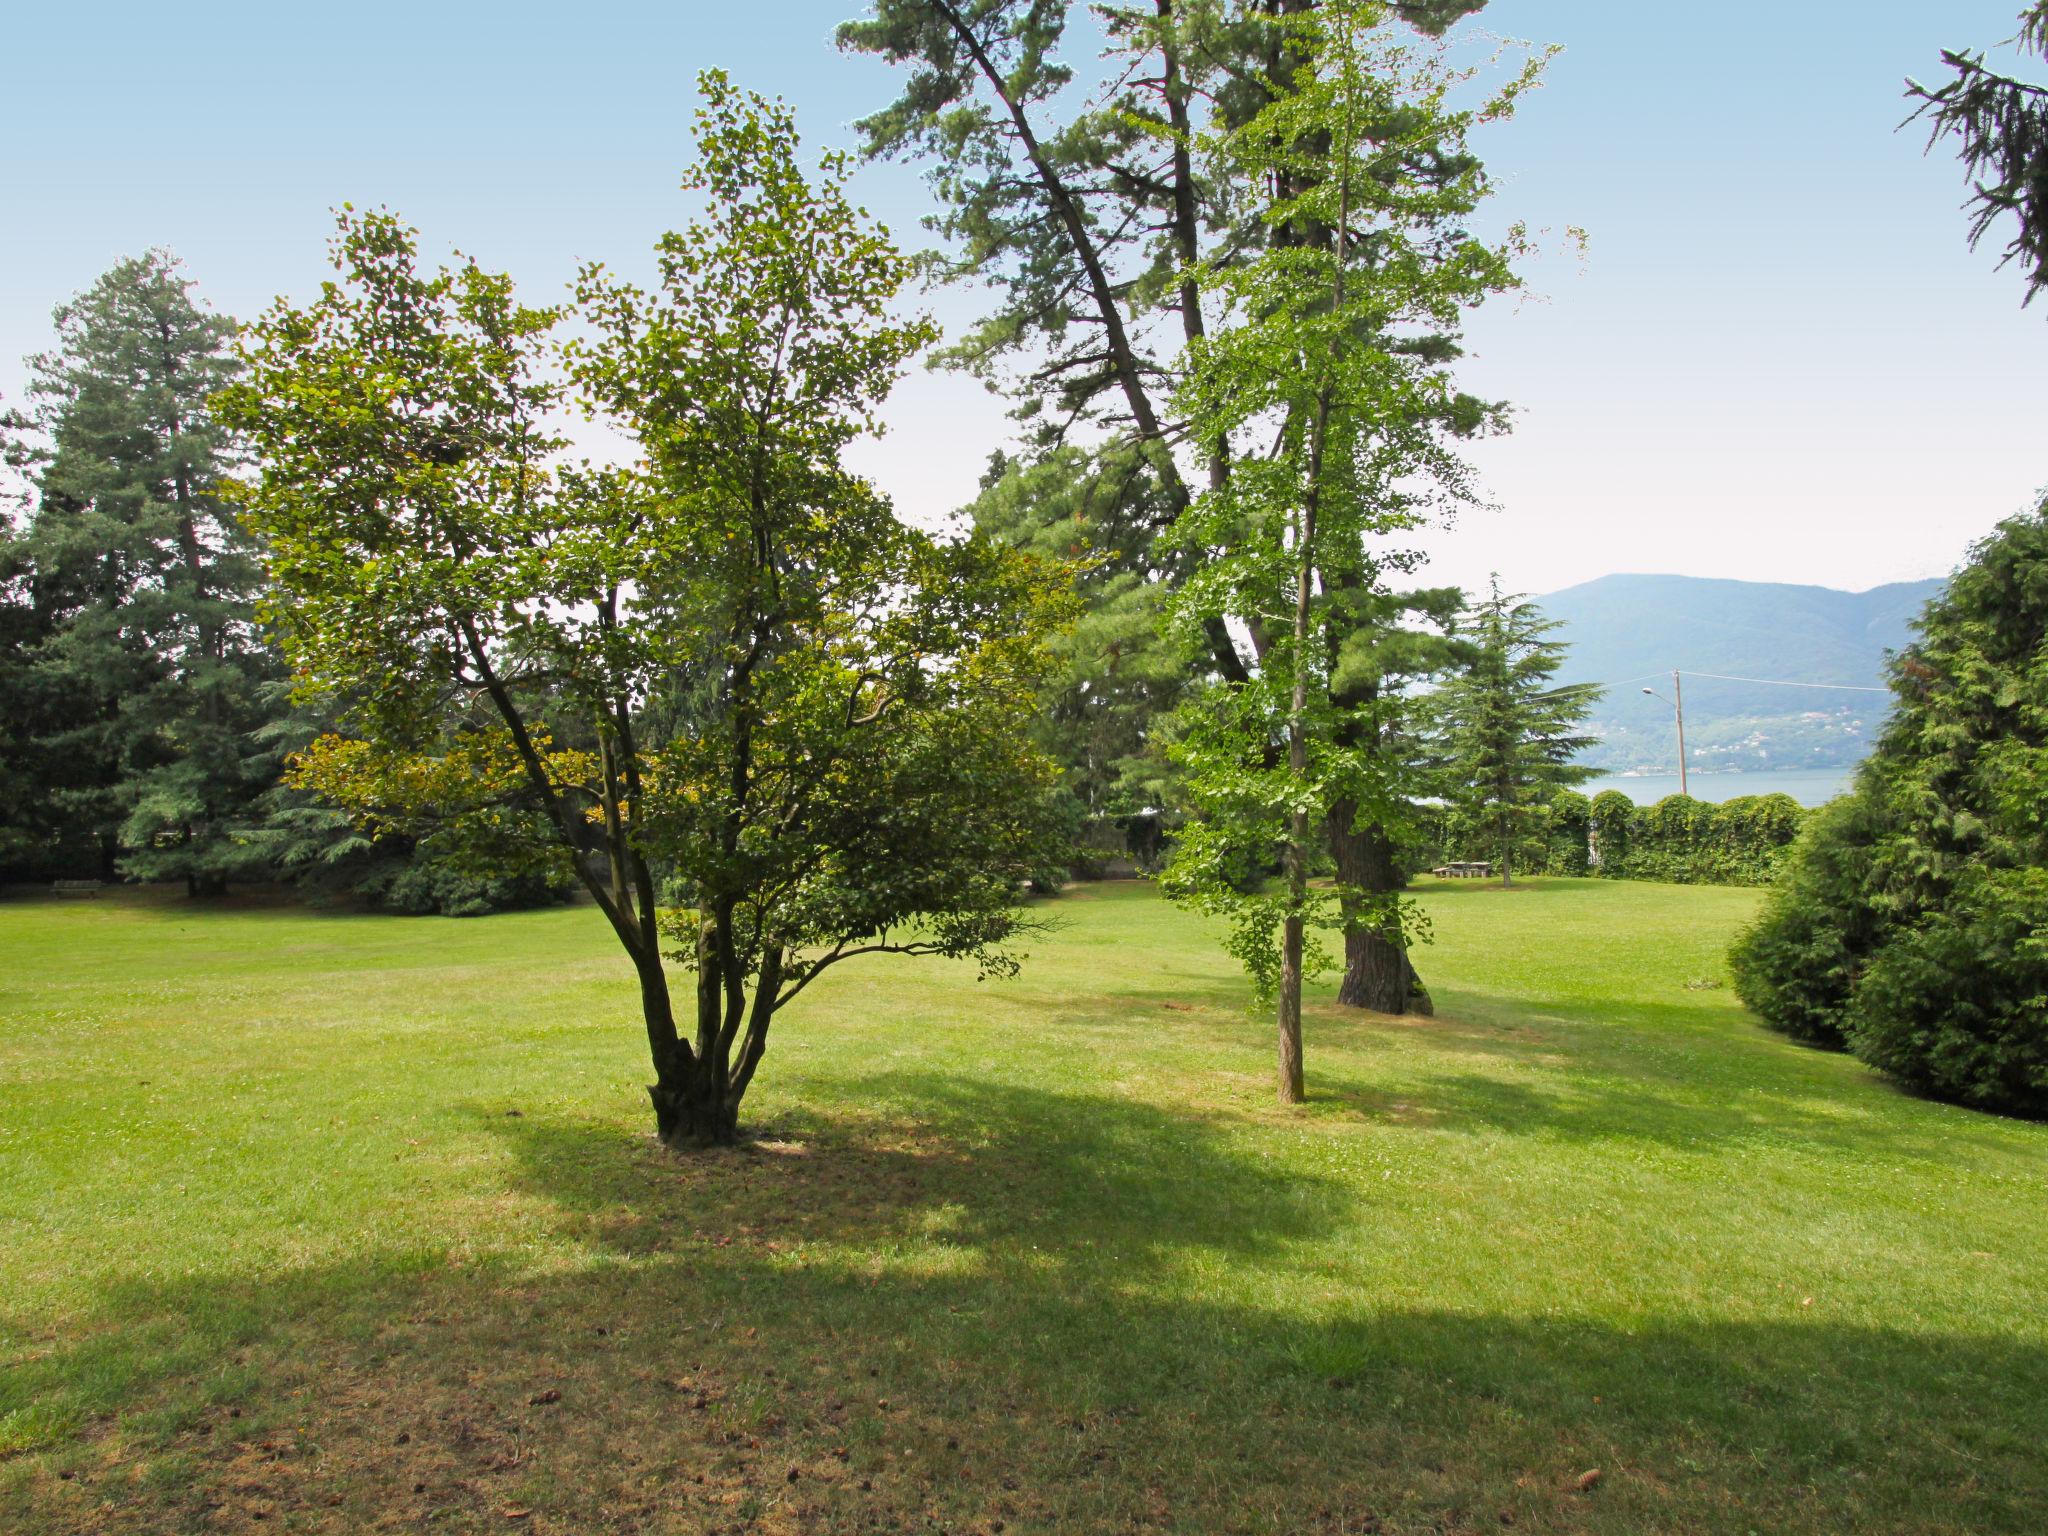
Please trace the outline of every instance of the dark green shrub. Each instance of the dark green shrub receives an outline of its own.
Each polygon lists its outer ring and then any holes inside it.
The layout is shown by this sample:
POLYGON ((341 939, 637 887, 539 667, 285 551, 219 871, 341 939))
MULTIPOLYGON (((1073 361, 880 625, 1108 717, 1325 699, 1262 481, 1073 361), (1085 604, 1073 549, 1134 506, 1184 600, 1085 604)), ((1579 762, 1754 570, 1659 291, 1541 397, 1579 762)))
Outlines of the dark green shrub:
POLYGON ((537 872, 502 878, 481 876, 432 858, 418 858, 395 868, 377 890, 365 893, 382 909, 402 914, 465 917, 560 903, 566 898, 566 889, 537 872))
POLYGON ((1604 877, 1687 883, 1762 885, 1772 880, 1809 815, 1785 794, 1739 798, 1715 805, 1686 796, 1669 796, 1653 805, 1638 807, 1619 791, 1609 790, 1594 798, 1591 808, 1592 871, 1604 877))
POLYGON ((1876 937, 1878 919, 1870 901, 1871 842, 1876 830, 1872 798, 1865 793, 1842 797, 1815 813, 1787 862, 1785 877, 1771 892, 1760 915, 1739 937, 1728 956, 1735 989, 1745 1004, 1776 1029, 1810 1043, 1843 1049, 1847 1043, 1846 1010, 1876 937))
POLYGON ((1546 808, 1541 872, 1582 877, 1589 869, 1589 837, 1592 821, 1592 801, 1574 790, 1559 790, 1546 808))
POLYGON ((1771 795, 1738 797, 1722 803, 1717 809, 1711 852, 1702 862, 1717 884, 1767 885, 1776 875, 1811 815, 1788 795, 1777 793, 1771 795))
POLYGON ((1853 1042, 1856 1055, 1918 1092, 1975 1106, 2032 1115, 2048 1114, 2048 869, 1968 872, 1942 907, 1891 937, 1873 958, 1858 990, 1853 1042))
POLYGON ((2048 516, 2038 513, 2004 523, 1921 616, 1919 639, 1892 664, 1893 712, 1846 808, 1831 811, 1822 831, 1801 843, 1759 923, 1739 941, 1732 959, 1743 995, 1772 1025, 1813 1038, 1839 1032, 1858 1056, 1917 1091, 1986 1109, 2048 1115, 2048 516))

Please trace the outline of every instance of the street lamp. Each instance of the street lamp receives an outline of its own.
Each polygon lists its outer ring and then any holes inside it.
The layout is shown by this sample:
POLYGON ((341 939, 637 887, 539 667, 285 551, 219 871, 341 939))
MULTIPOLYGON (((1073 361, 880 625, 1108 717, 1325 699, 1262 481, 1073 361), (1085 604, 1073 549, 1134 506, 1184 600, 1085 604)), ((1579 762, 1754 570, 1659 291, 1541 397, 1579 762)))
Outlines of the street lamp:
POLYGON ((1671 704, 1674 709, 1677 729, 1678 757, 1681 796, 1688 795, 1687 771, 1680 672, 1673 670, 1674 698, 1668 699, 1647 686, 1641 689, 1642 693, 1671 704))

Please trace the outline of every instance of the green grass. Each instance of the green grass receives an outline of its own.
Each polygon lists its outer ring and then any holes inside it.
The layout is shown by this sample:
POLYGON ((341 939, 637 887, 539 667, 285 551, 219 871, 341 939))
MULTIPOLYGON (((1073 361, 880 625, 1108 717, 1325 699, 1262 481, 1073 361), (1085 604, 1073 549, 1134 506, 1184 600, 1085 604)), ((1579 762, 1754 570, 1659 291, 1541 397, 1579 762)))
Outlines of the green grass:
POLYGON ((1059 924, 1013 983, 930 962, 855 962, 830 975, 779 1026, 748 1116, 765 1139, 747 1151, 680 1160, 653 1146, 629 971, 588 909, 460 921, 360 918, 130 896, 0 906, 0 1531, 288 1530, 1469 1532, 2039 1532, 2048 1482, 2048 1129, 1907 1099, 1851 1062, 1765 1034, 1731 1000, 1718 956, 1754 893, 1548 880, 1513 894, 1465 883, 1425 887, 1438 941, 1422 960, 1443 1016, 1420 1022, 1312 1010, 1308 1107, 1272 1105, 1270 1035, 1203 926, 1136 886, 1091 886, 1049 906, 1059 924))

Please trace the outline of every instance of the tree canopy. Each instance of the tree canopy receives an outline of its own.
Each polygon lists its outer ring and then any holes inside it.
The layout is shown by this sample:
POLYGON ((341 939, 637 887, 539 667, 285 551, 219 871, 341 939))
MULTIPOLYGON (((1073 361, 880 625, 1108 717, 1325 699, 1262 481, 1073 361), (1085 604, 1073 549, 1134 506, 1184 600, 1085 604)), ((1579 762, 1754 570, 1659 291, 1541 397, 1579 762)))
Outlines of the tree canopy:
POLYGON ((230 396, 264 466, 242 493, 251 521, 271 540, 284 638, 306 687, 332 700, 346 729, 308 752, 299 776, 365 817, 402 827, 435 826, 494 869, 553 864, 580 879, 634 963, 656 1080, 650 1089, 661 1137, 676 1144, 731 1140, 775 1014, 837 960, 880 950, 973 957, 999 972, 1022 925, 1019 883, 1046 854, 1043 785, 1054 770, 1028 740, 1067 574, 980 538, 948 545, 905 526, 839 456, 867 431, 904 360, 932 339, 926 321, 891 317, 910 264, 846 196, 847 160, 827 153, 807 176, 790 112, 706 74, 697 162, 685 182, 706 212, 657 246, 658 283, 644 290, 591 266, 561 309, 521 304, 507 279, 471 263, 423 271, 413 233, 388 213, 344 214, 334 250, 341 277, 305 310, 281 304, 252 328, 250 379, 230 396), (572 397, 631 437, 638 458, 615 468, 568 461, 550 423, 572 397), (679 1028, 666 962, 696 973, 689 1029, 679 1028))
POLYGON ((30 733, 21 758, 54 825, 40 829, 45 839, 90 838, 109 874, 116 860, 137 879, 183 879, 193 890, 217 890, 256 863, 239 833, 255 801, 276 777, 277 759, 257 734, 267 718, 262 689, 277 670, 255 620, 261 571, 251 542, 217 492, 239 451, 213 400, 235 375, 234 322, 200 306, 175 258, 159 250, 118 264, 56 314, 57 345, 31 361, 37 437, 26 445, 35 501, 13 552, 21 570, 24 668, 17 680, 30 733))

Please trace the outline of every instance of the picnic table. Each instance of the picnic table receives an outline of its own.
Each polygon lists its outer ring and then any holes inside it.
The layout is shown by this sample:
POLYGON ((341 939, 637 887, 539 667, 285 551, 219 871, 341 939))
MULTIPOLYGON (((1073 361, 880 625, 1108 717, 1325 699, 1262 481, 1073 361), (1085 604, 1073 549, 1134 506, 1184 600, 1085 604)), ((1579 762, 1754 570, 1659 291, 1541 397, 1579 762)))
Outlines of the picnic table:
POLYGON ((1432 869, 1432 874, 1442 878, 1490 878, 1494 871, 1494 866, 1491 862, 1475 861, 1449 863, 1432 869))

